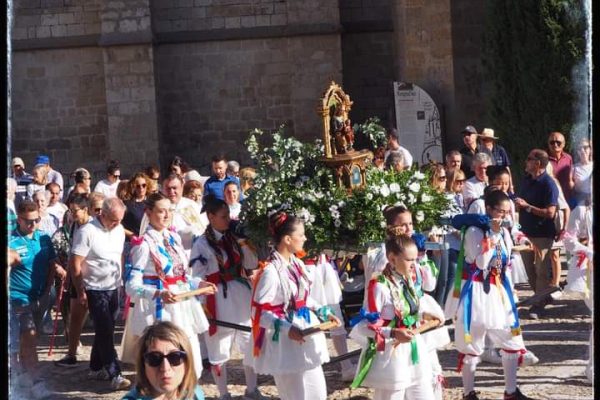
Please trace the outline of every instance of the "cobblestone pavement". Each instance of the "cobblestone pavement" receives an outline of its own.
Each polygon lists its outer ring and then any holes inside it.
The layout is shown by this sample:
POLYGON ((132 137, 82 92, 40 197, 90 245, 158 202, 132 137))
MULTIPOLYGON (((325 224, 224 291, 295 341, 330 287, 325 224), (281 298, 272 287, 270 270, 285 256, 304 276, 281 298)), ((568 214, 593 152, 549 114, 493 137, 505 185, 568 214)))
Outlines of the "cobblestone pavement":
MULTIPOLYGON (((520 310, 526 346, 540 358, 538 365, 519 368, 518 381, 522 392, 536 399, 558 399, 562 400, 593 399, 593 387, 585 381, 585 365, 588 355, 588 339, 592 321, 589 311, 582 301, 566 294, 547 307, 547 313, 537 321, 527 319, 527 309, 520 310)), ((85 329, 81 339, 83 346, 78 367, 65 369, 54 366, 51 361, 61 358, 67 350, 62 336, 57 336, 57 346, 51 359, 47 356, 49 336, 41 336, 38 352, 47 387, 55 393, 49 399, 83 399, 87 400, 104 399, 115 400, 121 398, 125 392, 111 392, 108 382, 88 381, 86 377, 93 334, 92 329, 85 329)), ((501 365, 483 363, 478 366, 476 385, 482 399, 501 399, 504 385, 501 365)), ((444 400, 460 400, 462 393, 460 375, 455 371, 457 355, 452 345, 438 352, 447 382, 444 400)), ((364 388, 350 390, 347 383, 339 379, 338 365, 326 365, 324 369, 328 387, 329 399, 371 398, 372 391, 364 388)), ((244 390, 244 379, 241 361, 237 355, 229 368, 230 389, 234 398, 241 398, 244 390)), ((218 393, 209 372, 205 370, 200 381, 208 399, 218 399, 218 393)), ((277 399, 277 392, 271 376, 259 376, 259 384, 264 395, 277 399)), ((526 285, 518 290, 521 301, 533 294, 526 285)), ((124 376, 132 380, 135 374, 133 366, 125 365, 124 376)), ((10 399, 33 398, 30 393, 13 394, 10 399)), ((123 328, 121 324, 117 331, 117 343, 120 343, 123 328)), ((357 349, 356 343, 349 342, 350 350, 357 349)), ((330 342, 330 354, 335 354, 332 347, 330 342)))

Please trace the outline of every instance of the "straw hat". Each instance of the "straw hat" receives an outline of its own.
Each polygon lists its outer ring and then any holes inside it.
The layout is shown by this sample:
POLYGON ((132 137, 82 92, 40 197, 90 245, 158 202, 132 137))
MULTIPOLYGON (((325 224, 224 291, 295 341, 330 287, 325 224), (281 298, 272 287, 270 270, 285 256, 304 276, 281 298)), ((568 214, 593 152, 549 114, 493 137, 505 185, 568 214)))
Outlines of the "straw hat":
POLYGON ((494 130, 489 128, 484 128, 481 134, 477 134, 480 139, 488 139, 497 140, 500 138, 495 136, 494 135, 494 130))

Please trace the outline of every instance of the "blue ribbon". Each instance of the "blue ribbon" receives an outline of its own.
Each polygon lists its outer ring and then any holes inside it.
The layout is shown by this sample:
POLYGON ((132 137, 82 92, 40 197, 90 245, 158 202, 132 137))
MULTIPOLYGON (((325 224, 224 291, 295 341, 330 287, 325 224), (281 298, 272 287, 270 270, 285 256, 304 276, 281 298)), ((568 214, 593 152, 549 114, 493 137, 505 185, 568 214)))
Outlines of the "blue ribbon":
POLYGON ((163 271, 165 275, 168 274, 172 267, 172 259, 170 255, 163 247, 159 246, 157 246, 158 249, 161 254, 166 257, 167 261, 167 264, 163 270, 163 271))
MULTIPOLYGON (((480 269, 475 267, 473 271, 469 273, 469 276, 464 285, 460 297, 459 304, 464 301, 463 308, 463 324, 465 337, 465 341, 469 344, 470 340, 467 340, 468 335, 470 338, 470 331, 472 308, 472 291, 473 281, 476 276, 482 272, 480 269)), ((470 267, 473 268, 472 264, 470 267)))
MULTIPOLYGON (((163 288, 163 282, 159 279, 157 279, 143 278, 143 283, 146 284, 156 286, 158 290, 162 290, 163 288)), ((162 300, 159 295, 155 300, 156 308, 156 319, 160 321, 161 319, 162 321, 162 300)))
POLYGON ((311 322, 310 311, 306 306, 303 306, 296 311, 296 315, 300 318, 304 318, 309 324, 311 322))
POLYGON ((370 323, 375 323, 380 317, 380 313, 378 312, 366 312, 366 310, 365 309, 361 307, 359 314, 353 317, 349 322, 350 327, 353 327, 361 321, 365 319, 370 323))
POLYGON ((512 290, 508 279, 505 274, 504 274, 502 278, 502 283, 507 295, 510 302, 512 311, 515 321, 511 328, 514 333, 516 330, 520 330, 518 314, 517 308, 514 300, 512 290))

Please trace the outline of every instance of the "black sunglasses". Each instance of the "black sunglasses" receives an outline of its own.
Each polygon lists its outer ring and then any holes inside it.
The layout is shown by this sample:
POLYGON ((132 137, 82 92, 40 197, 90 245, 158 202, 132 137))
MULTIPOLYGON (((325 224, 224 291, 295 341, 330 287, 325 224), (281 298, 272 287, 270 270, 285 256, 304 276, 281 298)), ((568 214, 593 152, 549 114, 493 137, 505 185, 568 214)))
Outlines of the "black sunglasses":
POLYGON ((38 224, 41 222, 41 218, 39 217, 36 219, 28 219, 22 218, 25 224, 29 225, 38 224))
POLYGON ((171 366, 178 366, 182 364, 187 358, 187 354, 183 351, 174 351, 165 355, 159 352, 151 352, 144 354, 144 359, 147 364, 152 367, 159 367, 162 363, 165 358, 166 358, 171 366))
POLYGON ((561 145, 562 143, 562 141, 557 140, 556 140, 549 141, 549 144, 552 145, 561 145))

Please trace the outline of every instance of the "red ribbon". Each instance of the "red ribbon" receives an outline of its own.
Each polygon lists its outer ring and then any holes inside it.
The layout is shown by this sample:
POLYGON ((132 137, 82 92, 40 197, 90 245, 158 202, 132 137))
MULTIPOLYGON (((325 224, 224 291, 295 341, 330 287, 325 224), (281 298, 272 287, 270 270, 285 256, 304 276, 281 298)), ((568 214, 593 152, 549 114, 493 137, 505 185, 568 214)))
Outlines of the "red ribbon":
POLYGON ((503 349, 504 352, 513 354, 515 353, 519 353, 518 361, 518 365, 521 366, 524 358, 524 354, 528 353, 526 349, 512 350, 503 349))

